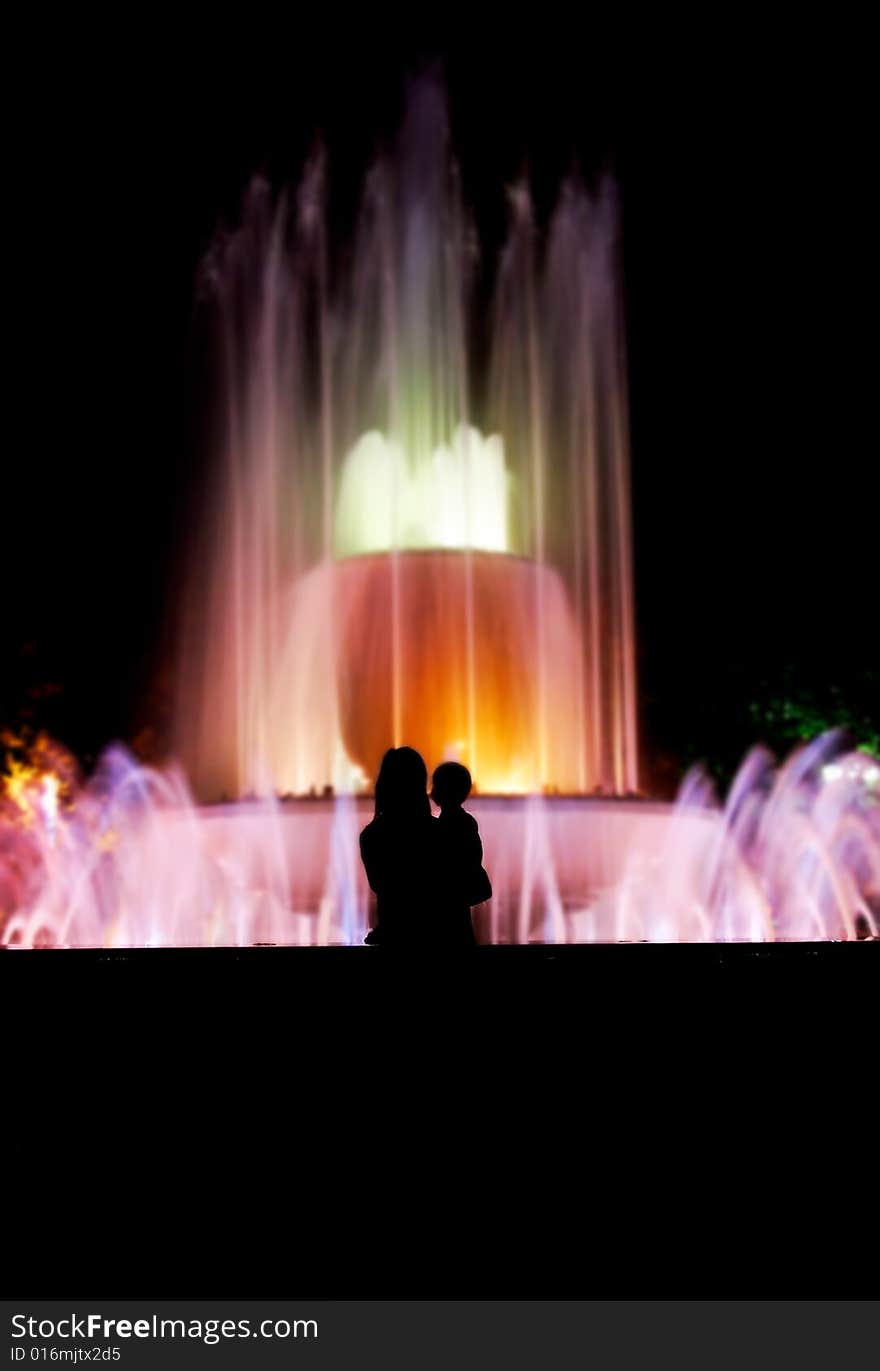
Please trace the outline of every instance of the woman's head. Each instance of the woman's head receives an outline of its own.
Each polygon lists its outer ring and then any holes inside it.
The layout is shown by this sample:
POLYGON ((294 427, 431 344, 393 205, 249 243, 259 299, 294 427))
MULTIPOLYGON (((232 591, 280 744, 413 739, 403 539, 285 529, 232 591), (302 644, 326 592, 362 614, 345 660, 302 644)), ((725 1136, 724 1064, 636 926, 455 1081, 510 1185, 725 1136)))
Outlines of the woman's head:
POLYGON ((410 747, 391 748, 384 755, 375 784, 375 806, 376 814, 403 816, 410 814, 430 815, 430 805, 427 793, 427 768, 420 754, 410 747))

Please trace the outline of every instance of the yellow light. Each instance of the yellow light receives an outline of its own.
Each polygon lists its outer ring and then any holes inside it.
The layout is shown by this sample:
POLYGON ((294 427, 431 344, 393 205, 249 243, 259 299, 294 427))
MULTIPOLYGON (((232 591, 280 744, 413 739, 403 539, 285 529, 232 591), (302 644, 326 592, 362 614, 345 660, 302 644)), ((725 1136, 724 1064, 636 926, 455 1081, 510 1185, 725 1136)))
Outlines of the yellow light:
POLYGON ((499 435, 484 436, 477 428, 459 424, 451 441, 414 460, 394 441, 375 430, 363 435, 345 458, 340 479, 334 530, 334 554, 342 557, 400 549, 471 549, 511 553, 508 518, 511 479, 506 469, 503 442, 499 435))

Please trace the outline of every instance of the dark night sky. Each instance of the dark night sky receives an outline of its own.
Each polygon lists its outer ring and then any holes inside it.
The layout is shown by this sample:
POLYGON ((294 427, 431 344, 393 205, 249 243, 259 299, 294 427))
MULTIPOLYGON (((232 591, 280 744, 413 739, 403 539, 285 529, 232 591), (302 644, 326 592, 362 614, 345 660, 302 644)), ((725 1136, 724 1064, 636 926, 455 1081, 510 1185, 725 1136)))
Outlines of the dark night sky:
POLYGON ((540 32, 455 34, 393 43, 376 31, 204 34, 149 32, 56 35, 51 52, 24 39, 18 51, 21 92, 6 173, 12 246, 7 256, 7 321, 13 338, 3 508, 6 609, 0 680, 0 721, 18 718, 27 688, 57 682, 64 692, 38 703, 38 717, 83 754, 136 727, 167 643, 176 549, 194 512, 182 497, 196 465, 190 341, 195 267, 220 214, 232 217, 249 173, 264 167, 278 183, 295 175, 317 130, 330 151, 335 232, 344 239, 362 173, 378 135, 394 131, 406 72, 425 56, 444 56, 451 94, 454 135, 466 185, 490 252, 503 227, 504 187, 529 162, 542 208, 575 157, 589 174, 607 162, 623 186, 639 623, 646 722, 653 747, 722 751, 732 730, 730 701, 754 696, 765 676, 790 663, 804 682, 846 681, 878 665, 876 505, 868 482, 877 447, 865 424, 867 369, 855 337, 864 293, 860 78, 832 50, 794 51, 785 34, 640 34, 593 27, 589 44, 549 20, 540 32), (845 78, 846 99, 830 83, 845 78))

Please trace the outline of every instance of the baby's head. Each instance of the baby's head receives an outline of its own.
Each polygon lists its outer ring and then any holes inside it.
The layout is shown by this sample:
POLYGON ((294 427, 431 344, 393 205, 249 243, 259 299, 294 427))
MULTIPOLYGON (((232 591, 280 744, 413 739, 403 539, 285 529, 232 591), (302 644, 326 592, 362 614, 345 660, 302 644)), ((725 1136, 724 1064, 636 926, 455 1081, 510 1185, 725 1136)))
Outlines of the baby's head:
POLYGON ((445 762, 435 769, 432 779, 431 799, 442 809, 460 807, 470 794, 472 783, 471 775, 466 767, 456 762, 445 762))

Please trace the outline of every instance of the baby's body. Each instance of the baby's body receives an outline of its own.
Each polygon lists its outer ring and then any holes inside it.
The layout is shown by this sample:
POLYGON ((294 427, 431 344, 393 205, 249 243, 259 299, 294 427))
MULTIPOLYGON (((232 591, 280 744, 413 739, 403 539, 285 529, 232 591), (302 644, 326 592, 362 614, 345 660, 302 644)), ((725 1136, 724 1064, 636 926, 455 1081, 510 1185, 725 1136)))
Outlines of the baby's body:
POLYGON ((472 906, 491 898, 491 884, 484 868, 482 843, 476 819, 462 807, 470 788, 470 776, 466 769, 454 763, 446 763, 435 772, 432 797, 441 810, 437 823, 440 836, 444 882, 448 896, 442 901, 455 925, 455 938, 464 942, 475 943, 470 911, 472 906))
POLYGON ((480 868, 482 864, 483 850, 477 820, 459 805, 447 805, 441 808, 439 819, 445 842, 453 845, 457 862, 465 866, 480 868))

